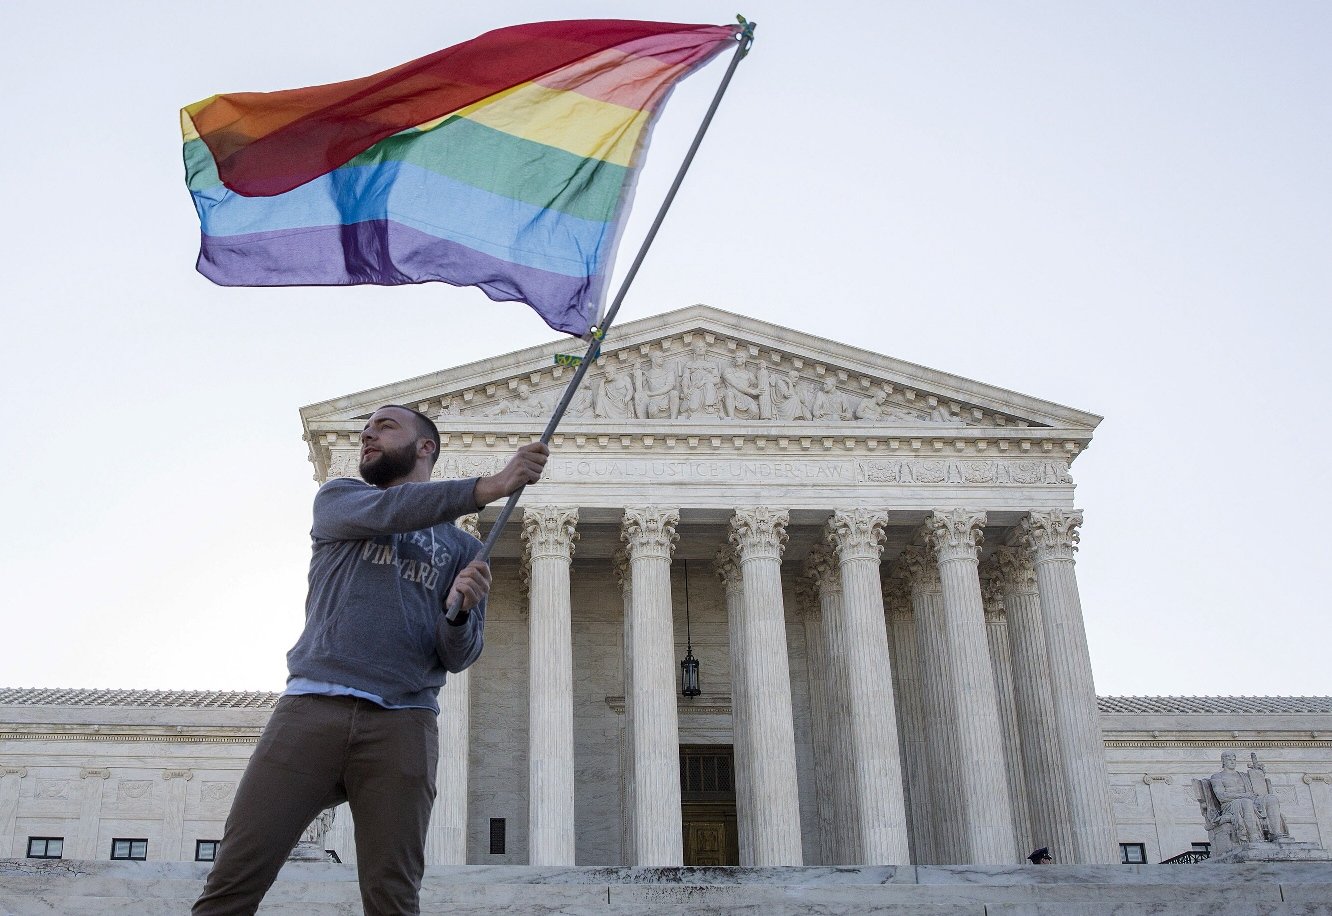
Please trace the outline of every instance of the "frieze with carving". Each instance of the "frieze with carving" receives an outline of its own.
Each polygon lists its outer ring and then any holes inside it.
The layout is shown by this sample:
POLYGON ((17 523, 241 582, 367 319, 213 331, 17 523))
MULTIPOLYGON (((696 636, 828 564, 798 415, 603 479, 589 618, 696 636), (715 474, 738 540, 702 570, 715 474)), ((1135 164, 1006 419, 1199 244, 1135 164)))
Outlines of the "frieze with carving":
POLYGON ((1066 486, 1074 483, 1066 460, 1059 459, 966 459, 921 458, 917 459, 871 459, 859 461, 863 481, 892 484, 1033 485, 1066 486))

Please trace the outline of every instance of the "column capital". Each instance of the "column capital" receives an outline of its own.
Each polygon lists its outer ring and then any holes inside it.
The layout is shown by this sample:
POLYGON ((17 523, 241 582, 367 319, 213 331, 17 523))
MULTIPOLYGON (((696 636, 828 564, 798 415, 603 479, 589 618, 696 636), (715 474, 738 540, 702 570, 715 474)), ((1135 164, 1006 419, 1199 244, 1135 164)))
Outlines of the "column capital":
POLYGON ((827 524, 825 538, 837 551, 839 560, 857 559, 880 560, 886 535, 888 516, 886 511, 857 508, 852 510, 834 512, 827 524))
POLYGON ((579 518, 578 509, 573 507, 542 506, 524 508, 521 535, 525 543, 525 559, 529 562, 536 559, 557 559, 571 562, 575 543, 579 536, 576 527, 579 518))
POLYGON ((796 598, 795 611, 797 616, 802 620, 820 620, 822 613, 818 590, 813 581, 805 577, 801 577, 795 580, 794 589, 796 598))
POLYGON ((986 569, 989 579, 997 585, 1001 591, 1018 594, 1033 595, 1037 594, 1037 582, 1030 552, 1019 547, 1002 546, 995 549, 986 565, 986 569))
POLYGON ((954 560, 970 560, 974 562, 978 559, 980 547, 984 539, 983 529, 987 519, 985 511, 961 508, 933 512, 926 518, 922 531, 927 544, 934 549, 939 562, 954 560))
POLYGON ((190 769, 164 769, 161 774, 162 780, 182 779, 186 781, 192 780, 194 772, 190 769))
POLYGON ((22 767, 0 766, 0 778, 7 776, 15 776, 21 779, 27 776, 27 767, 22 767))
POLYGON ((454 520, 454 524, 461 530, 478 540, 482 540, 479 528, 479 516, 476 512, 468 515, 461 516, 454 520))
POLYGON ((983 611, 987 622, 1005 622, 1005 611, 1001 589, 998 581, 992 578, 981 579, 981 591, 983 611))
POLYGON ((654 506, 627 507, 624 512, 621 537, 626 544, 631 558, 646 557, 669 560, 673 554, 678 535, 676 530, 679 520, 679 510, 654 506))
POLYGON ((910 583, 904 575, 896 574, 883 578, 882 591, 886 614, 903 614, 908 615, 912 613, 910 583))
POLYGON ((713 561, 713 570, 723 584, 726 593, 729 597, 733 592, 738 592, 743 586, 743 581, 737 554, 734 548, 729 545, 718 550, 713 561))
POLYGON ((804 565, 804 575, 814 588, 817 595, 840 595, 842 587, 837 556, 831 548, 824 544, 816 544, 809 550, 804 565))
POLYGON ((762 506, 737 508, 730 521, 728 540, 736 549, 742 562, 751 558, 780 559, 788 537, 786 529, 789 519, 789 511, 762 506))
POLYGON ((80 779, 99 778, 104 780, 109 779, 111 774, 109 768, 80 768, 80 779))
POLYGON ((613 570, 622 593, 631 588, 631 566, 627 548, 621 547, 616 549, 611 558, 613 570))
POLYGON ((938 565, 929 549, 921 547, 906 547, 900 558, 900 565, 912 594, 927 593, 939 594, 943 591, 938 565))
POLYGON ((1035 562, 1039 563, 1051 560, 1073 560, 1080 540, 1078 529, 1083 523, 1083 510, 1050 509, 1030 512, 1019 524, 1017 531, 1018 541, 1029 549, 1035 562))

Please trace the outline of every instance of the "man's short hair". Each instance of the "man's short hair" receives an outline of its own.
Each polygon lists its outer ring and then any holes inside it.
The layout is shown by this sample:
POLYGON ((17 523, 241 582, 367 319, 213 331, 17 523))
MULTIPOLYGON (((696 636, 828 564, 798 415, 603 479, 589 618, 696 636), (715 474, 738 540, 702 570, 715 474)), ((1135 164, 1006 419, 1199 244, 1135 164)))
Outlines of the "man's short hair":
POLYGON ((391 408, 400 409, 408 412, 414 416, 417 422, 418 432, 420 436, 431 440, 435 446, 434 454, 431 460, 432 467, 439 458, 441 443, 439 430, 433 420, 419 410, 400 404, 385 404, 378 409, 391 408))

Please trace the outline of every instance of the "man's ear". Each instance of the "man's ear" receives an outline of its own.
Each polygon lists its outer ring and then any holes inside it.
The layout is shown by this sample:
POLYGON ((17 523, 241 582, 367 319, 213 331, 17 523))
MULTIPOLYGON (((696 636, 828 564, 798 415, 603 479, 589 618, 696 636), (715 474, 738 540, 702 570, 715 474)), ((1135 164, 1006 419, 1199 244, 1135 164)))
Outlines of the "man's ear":
POLYGON ((434 441, 431 439, 422 437, 418 442, 418 457, 422 457, 431 458, 435 453, 436 449, 434 441))

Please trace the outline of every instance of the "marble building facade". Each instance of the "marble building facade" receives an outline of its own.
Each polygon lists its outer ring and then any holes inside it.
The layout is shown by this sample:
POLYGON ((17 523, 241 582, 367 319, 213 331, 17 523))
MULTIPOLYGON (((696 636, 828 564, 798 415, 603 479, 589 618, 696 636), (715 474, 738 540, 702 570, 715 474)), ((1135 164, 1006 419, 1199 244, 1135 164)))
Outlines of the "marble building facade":
MULTIPOLYGON (((440 791, 428 844, 430 861, 571 864, 1010 864, 1046 845, 1064 862, 1117 863, 1129 842, 1157 861, 1206 840, 1189 779, 1213 772, 1220 749, 1260 749, 1295 836, 1332 840, 1332 708, 1325 698, 1231 699, 1195 713, 1184 699, 1100 698, 1095 694, 1075 568, 1080 526, 1071 470, 1100 417, 700 305, 618 327, 560 427, 545 479, 529 491, 497 548, 484 657, 442 691, 440 791), (689 646, 701 664, 701 695, 680 696, 679 664, 689 646)), ((89 696, 0 691, 0 857, 22 854, 26 837, 65 836, 69 857, 104 858, 113 838, 145 836, 164 859, 193 858, 199 840, 217 839, 232 789, 273 698, 266 694, 189 694, 157 706, 138 693, 88 705, 89 696)), ((572 346, 563 341, 310 406, 301 411, 317 480, 354 474, 363 419, 383 403, 406 403, 436 417, 443 433, 439 477, 492 473, 517 445, 536 439, 572 370, 555 357, 572 346)), ((352 851, 345 811, 328 837, 345 861, 352 851)), ((482 533, 495 509, 458 523, 482 533)))

